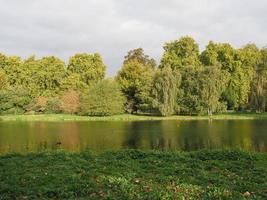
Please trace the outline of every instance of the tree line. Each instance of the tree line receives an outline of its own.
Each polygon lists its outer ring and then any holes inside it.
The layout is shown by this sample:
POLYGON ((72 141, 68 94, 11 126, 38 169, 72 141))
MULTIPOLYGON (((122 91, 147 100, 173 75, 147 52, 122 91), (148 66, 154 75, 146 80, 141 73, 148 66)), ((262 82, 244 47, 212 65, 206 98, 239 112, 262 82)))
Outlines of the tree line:
POLYGON ((204 50, 200 53, 199 46, 193 38, 186 36, 177 40, 169 42, 164 45, 164 52, 158 66, 154 59, 144 53, 142 48, 135 49, 128 52, 118 73, 114 78, 105 79, 106 67, 99 53, 92 54, 82 53, 70 57, 67 65, 59 58, 52 56, 37 59, 33 56, 23 60, 19 57, 0 54, 0 114, 66 113, 95 116, 110 115, 124 113, 158 114, 164 116, 176 114, 192 115, 199 114, 206 114, 210 115, 228 110, 240 111, 247 110, 258 112, 265 112, 267 108, 267 48, 260 48, 251 43, 237 49, 227 43, 217 43, 210 41, 204 50))

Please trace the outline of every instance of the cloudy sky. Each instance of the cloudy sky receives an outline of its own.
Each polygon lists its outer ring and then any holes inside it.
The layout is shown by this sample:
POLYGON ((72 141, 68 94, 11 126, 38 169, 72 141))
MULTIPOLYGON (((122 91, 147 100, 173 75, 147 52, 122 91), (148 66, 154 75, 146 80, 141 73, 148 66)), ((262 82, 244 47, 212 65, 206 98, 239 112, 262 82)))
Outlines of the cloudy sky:
POLYGON ((189 35, 195 38, 202 50, 209 40, 232 43, 235 47, 239 47, 249 42, 253 42, 261 47, 267 45, 267 0, 261 0, 141 0, 0 0, 0 52, 10 55, 18 55, 24 58, 33 54, 38 57, 50 55, 55 55, 67 61, 69 56, 77 52, 99 52, 103 57, 104 61, 108 68, 108 75, 114 75, 120 67, 124 56, 129 49, 143 47, 147 54, 159 60, 162 54, 162 47, 165 42, 176 39, 184 35, 189 35))

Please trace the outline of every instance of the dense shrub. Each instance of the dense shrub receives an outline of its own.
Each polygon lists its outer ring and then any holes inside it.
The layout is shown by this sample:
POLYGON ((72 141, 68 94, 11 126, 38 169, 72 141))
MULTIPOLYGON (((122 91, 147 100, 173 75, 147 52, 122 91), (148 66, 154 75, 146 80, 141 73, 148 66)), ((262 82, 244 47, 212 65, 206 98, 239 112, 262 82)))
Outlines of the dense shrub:
POLYGON ((113 80, 105 80, 98 83, 90 88, 87 94, 84 94, 81 100, 81 114, 83 115, 96 116, 104 116, 108 115, 119 114, 124 112, 124 107, 125 99, 122 93, 118 84, 113 80))
POLYGON ((60 99, 57 97, 53 97, 49 98, 47 102, 46 109, 45 113, 49 114, 56 113, 56 114, 61 112, 61 106, 60 108, 61 103, 60 99))
POLYGON ((80 93, 74 90, 70 90, 66 92, 60 97, 61 102, 60 106, 61 110, 65 113, 73 114, 78 112, 80 107, 80 93))
POLYGON ((32 98, 29 93, 25 90, 21 88, 11 88, 4 90, 0 90, 0 113, 3 114, 22 114, 26 112, 26 109, 32 100, 32 98))
POLYGON ((28 107, 28 112, 45 113, 49 114, 56 113, 60 113, 61 111, 60 103, 61 104, 59 97, 48 97, 40 96, 36 98, 35 99, 28 107))
POLYGON ((36 97, 31 106, 32 107, 28 109, 31 111, 32 111, 32 110, 36 112, 45 112, 48 98, 47 97, 39 96, 37 97, 36 97))

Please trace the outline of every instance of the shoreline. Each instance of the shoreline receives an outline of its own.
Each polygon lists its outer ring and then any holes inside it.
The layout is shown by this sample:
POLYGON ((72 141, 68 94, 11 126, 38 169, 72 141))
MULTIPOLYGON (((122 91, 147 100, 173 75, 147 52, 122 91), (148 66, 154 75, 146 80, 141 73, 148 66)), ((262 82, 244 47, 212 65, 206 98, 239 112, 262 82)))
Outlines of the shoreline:
POLYGON ((51 114, 29 115, 4 115, 0 116, 0 122, 13 121, 55 121, 53 122, 62 121, 152 121, 175 120, 179 121, 202 120, 211 120, 209 119, 216 120, 248 120, 263 119, 267 119, 267 113, 263 113, 259 114, 255 113, 228 113, 226 114, 221 114, 210 116, 187 116, 177 115, 166 117, 156 116, 136 115, 126 114, 110 116, 97 117, 85 116, 72 115, 64 114, 51 114))

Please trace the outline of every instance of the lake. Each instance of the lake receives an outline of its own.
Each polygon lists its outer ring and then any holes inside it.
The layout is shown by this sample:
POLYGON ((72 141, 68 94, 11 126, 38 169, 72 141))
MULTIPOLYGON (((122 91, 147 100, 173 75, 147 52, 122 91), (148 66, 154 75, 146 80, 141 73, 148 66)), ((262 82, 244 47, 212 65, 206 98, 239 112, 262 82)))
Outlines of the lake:
POLYGON ((120 121, 107 121, 67 122, 0 122, 0 154, 5 154, 13 152, 21 153, 36 152, 47 150, 65 149, 71 151, 92 150, 98 152, 109 150, 116 150, 129 148, 132 149, 145 149, 176 150, 191 151, 205 148, 208 149, 221 149, 238 148, 252 151, 267 152, 267 120, 215 120, 211 121, 205 120, 197 121, 134 121, 130 122, 120 121))

